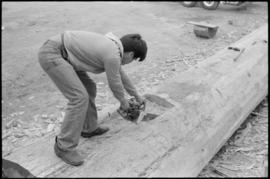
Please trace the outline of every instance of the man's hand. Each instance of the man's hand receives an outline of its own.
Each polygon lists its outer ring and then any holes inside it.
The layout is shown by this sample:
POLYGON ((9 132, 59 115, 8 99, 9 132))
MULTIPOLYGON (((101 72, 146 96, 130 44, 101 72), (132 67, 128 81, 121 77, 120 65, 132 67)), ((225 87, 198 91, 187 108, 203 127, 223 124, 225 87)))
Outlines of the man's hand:
POLYGON ((130 108, 130 104, 129 104, 128 100, 123 100, 125 101, 121 102, 120 108, 124 110, 125 111, 126 111, 130 108))
POLYGON ((137 101, 140 105, 146 102, 146 100, 140 96, 137 96, 136 99, 137 101))

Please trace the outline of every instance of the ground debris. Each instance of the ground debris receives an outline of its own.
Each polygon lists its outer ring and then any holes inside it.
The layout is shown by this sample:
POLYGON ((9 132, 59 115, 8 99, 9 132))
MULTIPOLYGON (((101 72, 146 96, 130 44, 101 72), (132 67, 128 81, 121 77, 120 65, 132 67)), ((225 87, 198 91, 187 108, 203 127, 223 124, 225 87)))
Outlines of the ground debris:
POLYGON ((46 114, 42 114, 41 117, 43 119, 47 119, 48 117, 48 115, 46 114))
POLYGON ((19 138, 21 138, 25 136, 26 134, 22 131, 20 131, 16 133, 15 132, 14 137, 19 138))
POLYGON ((255 112, 250 113, 256 115, 257 115, 257 116, 265 118, 269 118, 267 117, 269 116, 265 115, 255 112))
POLYGON ((62 123, 64 119, 65 113, 66 112, 61 111, 60 117, 59 115, 57 118, 57 122, 62 123))
POLYGON ((53 130, 55 126, 55 125, 56 124, 50 123, 47 128, 47 132, 49 133, 49 132, 53 131, 53 130))
POLYGON ((10 130, 8 131, 7 130, 3 131, 2 135, 3 133, 2 137, 2 141, 6 139, 12 135, 12 131, 10 130))
POLYGON ((7 123, 6 123, 5 127, 6 129, 10 129, 13 125, 16 125, 16 119, 14 118, 12 119, 7 123))

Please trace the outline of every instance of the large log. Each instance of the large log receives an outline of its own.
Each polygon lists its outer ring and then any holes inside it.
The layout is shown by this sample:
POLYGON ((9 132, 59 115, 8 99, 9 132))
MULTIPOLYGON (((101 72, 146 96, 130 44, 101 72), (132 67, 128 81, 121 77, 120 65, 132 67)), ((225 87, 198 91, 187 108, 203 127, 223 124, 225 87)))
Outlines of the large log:
POLYGON ((29 170, 35 175, 41 177, 159 177, 169 177, 173 176, 182 177, 196 176, 226 141, 267 94, 268 90, 268 30, 266 24, 252 33, 232 45, 240 48, 244 47, 245 51, 234 61, 239 52, 225 49, 196 66, 176 76, 157 88, 152 90, 150 95, 145 95, 148 101, 146 111, 159 115, 154 119, 136 124, 123 120, 114 112, 105 118, 101 123, 110 127, 110 131, 102 136, 85 139, 81 139, 78 149, 85 155, 85 163, 79 167, 74 167, 66 164, 56 157, 53 151, 54 135, 42 139, 38 142, 17 150, 6 158, 10 160, 17 162, 29 170))

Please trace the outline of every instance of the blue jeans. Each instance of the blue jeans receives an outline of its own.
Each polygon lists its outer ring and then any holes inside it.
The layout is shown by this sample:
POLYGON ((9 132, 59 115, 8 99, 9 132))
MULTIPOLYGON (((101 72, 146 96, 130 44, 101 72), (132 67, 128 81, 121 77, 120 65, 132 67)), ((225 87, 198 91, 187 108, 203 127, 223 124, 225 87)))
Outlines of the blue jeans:
POLYGON ((38 54, 39 62, 41 66, 64 96, 68 99, 68 102, 64 119, 61 128, 60 132, 57 137, 58 139, 58 145, 60 149, 67 150, 75 150, 76 146, 78 145, 81 132, 90 132, 94 131, 97 127, 97 112, 95 103, 96 91, 96 85, 94 81, 90 79, 86 72, 82 71, 75 71, 72 65, 68 61, 64 60, 61 54, 61 50, 62 44, 54 41, 48 40, 43 45, 40 49, 38 54))

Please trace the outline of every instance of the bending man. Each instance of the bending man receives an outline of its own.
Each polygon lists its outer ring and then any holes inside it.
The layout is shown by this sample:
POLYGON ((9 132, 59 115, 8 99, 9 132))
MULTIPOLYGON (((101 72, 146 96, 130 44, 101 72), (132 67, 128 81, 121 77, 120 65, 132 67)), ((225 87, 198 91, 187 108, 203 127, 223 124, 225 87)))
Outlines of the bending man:
POLYGON ((80 136, 89 138, 90 137, 103 134, 109 130, 109 128, 98 126, 97 121, 97 112, 95 103, 96 91, 96 83, 88 76, 86 72, 91 72, 97 74, 105 71, 109 86, 115 97, 120 103, 122 109, 127 110, 130 106, 124 94, 124 88, 130 96, 134 96, 139 103, 143 103, 143 99, 138 93, 121 66, 135 61, 143 61, 147 53, 147 47, 146 43, 139 34, 129 34, 124 36, 120 39, 111 33, 103 35, 92 32, 80 31, 66 31, 63 33, 52 37, 43 44, 39 51, 39 62, 41 66, 64 96, 68 99, 68 104, 65 117, 61 127, 60 133, 56 136, 54 149, 57 156, 67 163, 75 166, 83 164, 83 158, 76 149, 80 136))

